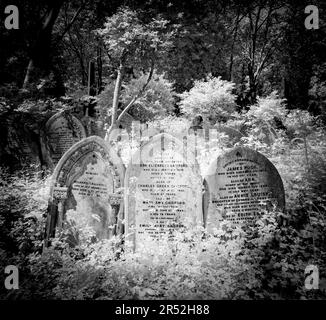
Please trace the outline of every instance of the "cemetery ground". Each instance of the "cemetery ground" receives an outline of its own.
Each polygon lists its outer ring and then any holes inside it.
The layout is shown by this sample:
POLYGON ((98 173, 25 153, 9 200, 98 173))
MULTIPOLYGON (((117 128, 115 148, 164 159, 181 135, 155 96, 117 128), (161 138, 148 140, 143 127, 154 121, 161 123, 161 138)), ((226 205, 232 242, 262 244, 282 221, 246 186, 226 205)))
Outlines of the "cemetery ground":
MULTIPOLYGON (((1 287, 1 298, 6 299, 325 299, 326 254, 325 245, 325 166, 326 154, 324 132, 317 122, 306 122, 305 127, 297 134, 304 135, 306 142, 280 132, 271 144, 264 143, 260 138, 251 133, 236 144, 258 150, 274 164, 283 180, 286 198, 286 208, 284 212, 270 209, 262 214, 255 224, 234 225, 226 220, 210 234, 201 226, 191 229, 179 229, 172 241, 164 238, 158 243, 146 243, 134 252, 125 245, 124 234, 94 242, 94 233, 88 226, 73 222, 44 250, 44 236, 50 184, 50 171, 46 174, 33 164, 13 173, 1 166, 1 261, 4 266, 13 265, 19 268, 19 290, 7 290, 1 287), (305 286, 305 269, 310 265, 318 266, 320 286, 314 290, 307 290, 305 286), (78 238, 79 242, 71 245, 78 238)), ((229 137, 223 135, 208 154, 204 142, 199 144, 197 159, 203 171, 211 159, 229 150, 229 137)), ((169 132, 176 132, 191 123, 184 118, 166 117, 153 123, 169 132)), ((124 163, 128 163, 127 155, 122 156, 124 163)), ((128 150, 120 146, 116 149, 128 150)), ((289 121, 288 128, 294 124, 289 121)))
POLYGON ((39 0, 17 2, 19 25, 0 24, 0 78, 0 300, 117 300, 186 299, 213 300, 326 299, 326 107, 325 19, 326 1, 314 0, 313 13, 307 13, 307 0, 239 1, 210 1, 206 0, 164 1, 39 0))

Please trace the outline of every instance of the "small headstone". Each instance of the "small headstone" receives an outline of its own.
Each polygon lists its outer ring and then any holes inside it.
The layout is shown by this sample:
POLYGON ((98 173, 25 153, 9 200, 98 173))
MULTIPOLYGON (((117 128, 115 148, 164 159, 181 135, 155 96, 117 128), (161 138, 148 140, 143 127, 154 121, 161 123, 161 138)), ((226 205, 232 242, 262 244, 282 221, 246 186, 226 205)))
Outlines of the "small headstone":
POLYGON ((82 123, 79 119, 72 115, 67 112, 60 112, 60 113, 53 115, 47 122, 45 126, 45 135, 44 133, 45 147, 46 151, 44 152, 47 156, 49 162, 53 165, 57 164, 60 159, 66 151, 76 143, 87 136, 86 131, 82 123))
POLYGON ((206 219, 205 224, 209 231, 219 226, 220 222, 226 219, 236 224, 241 224, 245 221, 255 221, 260 215, 263 209, 271 209, 275 206, 277 209, 283 211, 285 207, 285 197, 283 183, 278 171, 268 159, 260 153, 248 148, 238 147, 217 158, 210 166, 205 176, 207 192, 205 197, 205 202, 204 206, 206 219))
POLYGON ((190 157, 186 153, 182 143, 177 139, 165 133, 161 133, 153 137, 147 142, 143 144, 133 157, 126 172, 125 185, 126 234, 136 250, 140 243, 144 243, 147 240, 157 240, 162 236, 168 237, 173 235, 173 231, 185 227, 197 225, 202 225, 202 180, 199 173, 199 168, 194 156, 190 157))
POLYGON ((119 204, 123 202, 123 199, 119 192, 123 186, 124 171, 124 167, 120 159, 112 150, 108 148, 104 140, 100 137, 92 136, 77 143, 67 152, 64 155, 57 165, 54 171, 52 186, 50 192, 50 199, 48 211, 47 232, 47 239, 54 236, 56 228, 62 228, 68 210, 72 209, 76 211, 78 221, 84 221, 86 226, 90 226, 95 231, 97 238, 102 239, 111 237, 116 232, 119 204))

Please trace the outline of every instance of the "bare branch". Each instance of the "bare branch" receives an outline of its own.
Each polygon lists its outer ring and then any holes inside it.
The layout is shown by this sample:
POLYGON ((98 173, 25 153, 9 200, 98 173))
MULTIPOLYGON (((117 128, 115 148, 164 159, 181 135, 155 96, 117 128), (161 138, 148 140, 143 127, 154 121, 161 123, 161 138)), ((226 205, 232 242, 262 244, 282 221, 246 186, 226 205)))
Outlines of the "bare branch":
POLYGON ((78 17, 81 12, 84 8, 86 4, 86 2, 83 2, 82 4, 75 13, 73 17, 65 28, 65 29, 62 34, 58 37, 57 42, 57 43, 61 41, 63 41, 62 40, 67 32, 68 32, 78 17))

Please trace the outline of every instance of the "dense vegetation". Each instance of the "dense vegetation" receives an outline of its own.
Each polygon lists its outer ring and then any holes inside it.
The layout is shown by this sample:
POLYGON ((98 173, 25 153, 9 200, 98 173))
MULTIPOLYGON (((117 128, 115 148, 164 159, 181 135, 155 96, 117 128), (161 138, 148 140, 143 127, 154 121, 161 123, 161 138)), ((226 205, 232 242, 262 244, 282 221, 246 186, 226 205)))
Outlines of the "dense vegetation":
MULTIPOLYGON (((80 1, 16 0, 21 14, 21 28, 12 32, 0 24, 0 41, 7 44, 0 51, 0 256, 0 276, 5 265, 16 265, 20 272, 20 290, 6 291, 0 278, 0 299, 295 299, 326 299, 326 144, 325 119, 326 77, 324 13, 324 1, 314 1, 320 11, 320 30, 307 30, 304 25, 306 1, 281 0, 277 1, 123 1, 80 1), (274 163, 285 183, 286 212, 265 212, 255 225, 233 226, 226 222, 212 235, 201 228, 180 231, 173 242, 161 242, 159 247, 146 246, 134 254, 123 245, 123 236, 95 242, 93 231, 69 219, 66 230, 53 241, 52 246, 43 252, 44 227, 51 171, 37 154, 38 161, 27 162, 19 156, 19 145, 8 144, 8 139, 15 140, 10 129, 20 130, 18 123, 37 140, 40 130, 49 116, 59 110, 85 110, 85 105, 89 110, 90 119, 102 130, 121 125, 128 129, 127 119, 131 118, 174 134, 188 128, 196 114, 202 114, 205 125, 222 124, 240 131, 244 136, 237 144, 258 150, 274 163), (319 290, 307 291, 304 286, 304 270, 310 264, 318 266, 320 275, 319 290), (95 81, 87 88, 90 60, 95 65, 95 81), (69 243, 76 238, 83 241, 72 247, 69 243)), ((210 161, 234 144, 227 135, 220 135, 217 145, 207 151, 205 143, 199 143, 198 159, 202 172, 210 161)), ((123 141, 114 143, 127 165, 131 146, 123 141)))

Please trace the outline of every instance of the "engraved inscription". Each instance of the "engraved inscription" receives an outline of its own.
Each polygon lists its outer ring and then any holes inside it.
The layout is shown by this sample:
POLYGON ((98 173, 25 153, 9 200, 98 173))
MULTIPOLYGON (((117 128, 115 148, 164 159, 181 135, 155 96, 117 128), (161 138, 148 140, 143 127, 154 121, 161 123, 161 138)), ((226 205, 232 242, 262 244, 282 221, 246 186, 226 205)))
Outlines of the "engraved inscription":
POLYGON ((81 123, 78 123, 79 120, 74 117, 71 117, 71 121, 68 121, 64 116, 60 116, 53 120, 47 130, 47 137, 52 159, 54 162, 58 162, 63 154, 73 145, 82 139, 86 137, 85 131, 83 129, 81 123))
POLYGON ((262 205, 277 202, 277 199, 273 196, 268 184, 267 183, 267 171, 266 167, 262 167, 256 162, 250 159, 240 158, 242 159, 232 161, 224 165, 222 169, 217 173, 219 178, 218 197, 212 198, 212 203, 218 208, 223 208, 227 219, 236 223, 241 223, 245 220, 251 220, 256 218, 260 215, 262 205))
POLYGON ((285 199, 283 183, 276 169, 270 161, 261 154, 253 150, 242 147, 238 147, 220 157, 211 165, 205 178, 208 188, 206 199, 207 206, 205 205, 206 226, 210 232, 214 228, 219 226, 220 222, 224 220, 228 220, 235 224, 239 224, 256 221, 264 210, 269 210, 275 207, 279 210, 283 210, 285 205, 285 199))
POLYGON ((183 152, 182 143, 175 138, 164 133, 156 135, 148 142, 142 146, 138 156, 142 157, 140 162, 131 163, 126 174, 126 180, 127 196, 125 199, 127 223, 127 234, 133 239, 135 247, 142 243, 146 243, 147 240, 159 240, 163 238, 172 239, 175 231, 183 227, 191 227, 197 225, 202 225, 202 201, 201 186, 202 182, 199 173, 198 164, 189 163, 183 152))
POLYGON ((184 164, 181 156, 176 156, 170 151, 164 151, 161 156, 155 157, 151 162, 140 164, 143 171, 138 180, 136 197, 139 196, 142 200, 138 201, 136 209, 137 214, 136 221, 137 235, 148 234, 154 239, 160 234, 164 234, 169 233, 175 229, 184 226, 182 222, 182 217, 186 215, 186 204, 188 199, 190 186, 185 179, 188 169, 187 164, 184 164))

